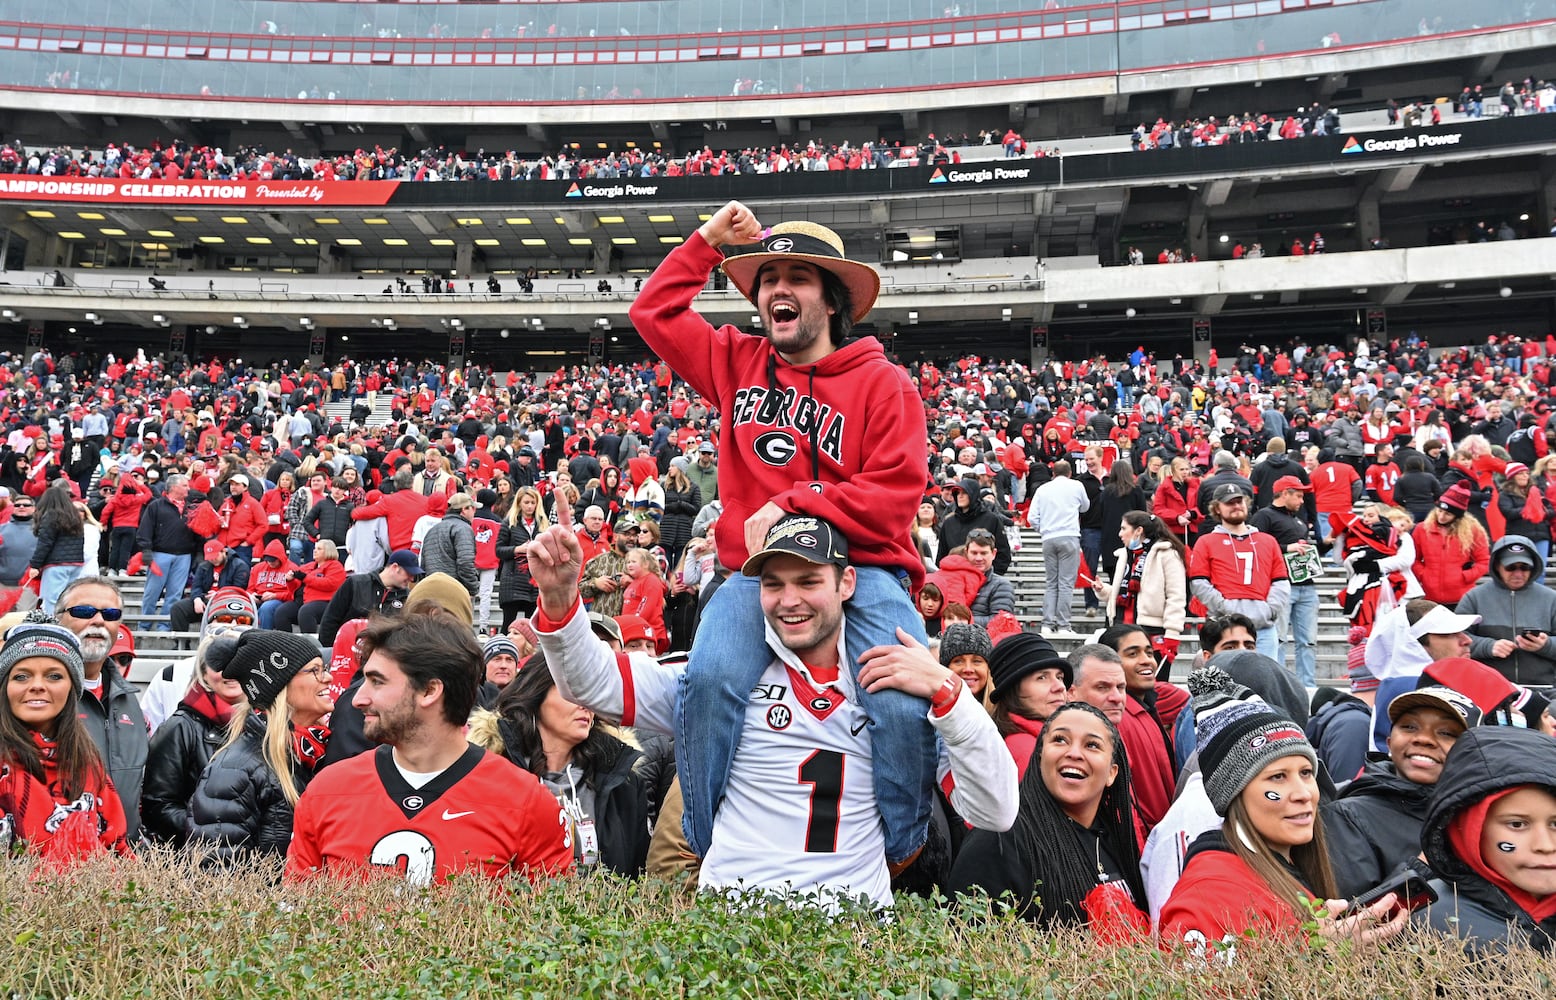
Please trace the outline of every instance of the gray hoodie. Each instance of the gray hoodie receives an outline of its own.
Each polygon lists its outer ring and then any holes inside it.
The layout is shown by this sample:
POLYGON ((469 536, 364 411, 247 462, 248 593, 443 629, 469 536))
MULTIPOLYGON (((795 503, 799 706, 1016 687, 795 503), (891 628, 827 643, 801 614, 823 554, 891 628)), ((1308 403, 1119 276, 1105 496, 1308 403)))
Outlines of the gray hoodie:
POLYGON ((1469 628, 1472 640, 1470 656, 1496 669, 1512 682, 1521 685, 1549 686, 1556 682, 1556 591, 1542 583, 1546 564, 1532 541, 1523 535, 1506 535, 1492 546, 1490 578, 1470 591, 1457 605, 1456 613, 1481 616, 1481 622, 1469 628), (1515 546, 1526 548, 1534 566, 1529 582, 1517 590, 1510 589, 1503 581, 1499 567, 1502 555, 1515 546), (1494 657, 1493 650, 1499 639, 1515 640, 1520 632, 1536 629, 1548 636, 1543 647, 1533 652, 1517 650, 1507 657, 1494 657))

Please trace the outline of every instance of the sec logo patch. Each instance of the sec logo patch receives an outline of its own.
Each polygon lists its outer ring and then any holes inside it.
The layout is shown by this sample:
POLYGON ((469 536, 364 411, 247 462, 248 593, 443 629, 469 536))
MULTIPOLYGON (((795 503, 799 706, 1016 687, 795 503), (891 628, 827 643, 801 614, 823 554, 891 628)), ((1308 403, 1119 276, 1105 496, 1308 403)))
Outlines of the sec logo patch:
POLYGON ((781 731, 787 728, 792 721, 792 715, 788 707, 783 705, 776 705, 769 708, 767 715, 767 723, 771 729, 781 731))

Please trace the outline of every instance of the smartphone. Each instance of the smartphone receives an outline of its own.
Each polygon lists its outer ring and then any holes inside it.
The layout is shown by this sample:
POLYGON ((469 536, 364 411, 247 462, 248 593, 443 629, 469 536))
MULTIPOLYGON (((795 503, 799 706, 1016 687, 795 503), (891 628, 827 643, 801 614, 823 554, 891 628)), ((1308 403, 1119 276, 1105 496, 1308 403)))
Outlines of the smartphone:
POLYGON ((1535 638, 1542 634, 1541 630, 1532 628, 1528 629, 1521 629, 1519 633, 1521 637, 1530 638, 1535 638))
POLYGON ((1411 913, 1438 901, 1438 895, 1430 886, 1422 872, 1413 867, 1407 866, 1393 873, 1379 885, 1355 897, 1341 916, 1345 917, 1354 915, 1391 893, 1395 893, 1398 901, 1391 914, 1398 912, 1400 907, 1411 913))

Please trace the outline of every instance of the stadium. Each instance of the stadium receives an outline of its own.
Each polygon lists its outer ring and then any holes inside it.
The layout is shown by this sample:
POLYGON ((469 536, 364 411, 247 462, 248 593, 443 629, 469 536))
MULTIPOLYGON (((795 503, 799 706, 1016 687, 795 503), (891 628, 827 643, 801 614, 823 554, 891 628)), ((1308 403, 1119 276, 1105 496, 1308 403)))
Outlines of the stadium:
POLYGON ((297 994, 297 976, 342 993, 468 994, 489 980, 545 993, 962 995, 1076 992, 1395 995, 1417 980, 1470 996, 1547 987, 1556 920, 1556 589, 1545 581, 1556 528, 1556 13, 1537 0, 866 0, 854 4, 687 0, 13 0, 0 17, 0 794, 14 995, 297 994))
MULTIPOLYGON (((257 360, 418 354, 447 335, 452 355, 501 370, 643 354, 625 314, 637 281, 713 207, 735 197, 774 220, 798 213, 835 229, 855 256, 878 263, 887 292, 866 326, 904 358, 966 350, 1025 362, 1149 344, 1161 357, 1257 344, 1415 330, 1435 344, 1471 342, 1489 331, 1543 332, 1551 321, 1551 252, 1544 238, 1556 216, 1551 129, 1535 90, 1556 60, 1556 25, 1523 0, 1476 3, 1305 0, 899 4, 800 5, 779 25, 753 6, 690 2, 396 3, 254 0, 186 11, 142 0, 101 12, 83 3, 20 0, 1 29, 0 134, 19 154, 0 166, 2 343, 174 351, 257 360), (103 171, 108 148, 155 152, 156 166, 103 171), (1328 117, 1339 127, 1277 142, 1283 121, 1328 117), (1290 244, 1322 234, 1324 257, 1289 260, 1290 244), (1176 145, 1140 151, 1137 129, 1157 138, 1165 121, 1176 145), (1175 250, 1183 265, 1128 267, 1132 249, 1150 263, 1175 250), (170 183, 159 151, 189 152, 170 183), (1478 86, 1485 96, 1471 108, 1458 95, 1478 86), (1264 259, 1233 259, 1258 243, 1264 259)), ((698 304, 711 317, 749 327, 751 311, 734 292, 711 287, 698 304)))

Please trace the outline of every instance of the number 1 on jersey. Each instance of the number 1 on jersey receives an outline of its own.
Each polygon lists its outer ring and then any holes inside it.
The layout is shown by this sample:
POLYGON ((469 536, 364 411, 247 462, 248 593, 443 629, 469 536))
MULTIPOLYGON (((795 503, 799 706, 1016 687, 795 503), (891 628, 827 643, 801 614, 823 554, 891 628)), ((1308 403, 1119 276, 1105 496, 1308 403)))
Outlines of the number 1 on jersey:
POLYGON ((840 821, 840 804, 843 790, 844 758, 840 752, 818 749, 803 761, 798 770, 799 783, 812 785, 804 850, 808 853, 832 853, 836 851, 840 821))

